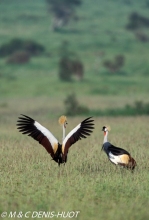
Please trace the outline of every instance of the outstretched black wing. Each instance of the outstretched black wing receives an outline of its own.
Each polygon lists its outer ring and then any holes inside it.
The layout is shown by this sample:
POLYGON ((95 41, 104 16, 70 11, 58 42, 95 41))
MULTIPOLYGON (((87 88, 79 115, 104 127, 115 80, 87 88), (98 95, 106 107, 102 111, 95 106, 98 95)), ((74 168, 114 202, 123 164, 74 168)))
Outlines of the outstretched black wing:
POLYGON ((49 130, 44 127, 36 121, 28 116, 24 115, 21 115, 24 117, 19 117, 18 121, 17 122, 17 129, 20 130, 18 131, 23 133, 21 134, 28 134, 26 135, 30 136, 40 143, 47 151, 51 156, 53 158, 56 151, 58 147, 58 141, 49 130))
POLYGON ((94 128, 93 126, 94 126, 93 120, 92 117, 88 117, 90 118, 87 118, 79 124, 71 131, 68 134, 65 138, 62 145, 62 152, 64 155, 65 156, 67 154, 69 147, 75 143, 79 140, 81 140, 81 138, 85 138, 91 134, 94 128))

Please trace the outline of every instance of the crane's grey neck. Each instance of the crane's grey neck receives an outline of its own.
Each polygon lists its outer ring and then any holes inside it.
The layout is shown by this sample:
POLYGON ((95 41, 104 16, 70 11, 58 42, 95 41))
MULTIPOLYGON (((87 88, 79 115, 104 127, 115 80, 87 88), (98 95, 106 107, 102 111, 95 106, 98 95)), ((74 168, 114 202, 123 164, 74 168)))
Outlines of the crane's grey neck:
POLYGON ((62 143, 64 141, 65 137, 65 125, 63 125, 63 132, 62 143))
POLYGON ((108 137, 107 139, 108 135, 108 131, 104 131, 104 137, 103 144, 107 142, 108 142, 108 137))

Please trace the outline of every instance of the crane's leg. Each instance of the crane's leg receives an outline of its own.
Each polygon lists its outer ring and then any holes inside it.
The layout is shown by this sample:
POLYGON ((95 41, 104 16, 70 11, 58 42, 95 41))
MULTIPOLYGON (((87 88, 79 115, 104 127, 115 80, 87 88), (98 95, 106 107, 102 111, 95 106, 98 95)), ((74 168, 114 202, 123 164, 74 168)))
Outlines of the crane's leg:
POLYGON ((58 178, 62 177, 61 176, 61 169, 59 161, 58 162, 58 168, 59 166, 58 174, 58 178))
POLYGON ((66 173, 67 179, 69 177, 67 167, 65 162, 64 165, 66 173))

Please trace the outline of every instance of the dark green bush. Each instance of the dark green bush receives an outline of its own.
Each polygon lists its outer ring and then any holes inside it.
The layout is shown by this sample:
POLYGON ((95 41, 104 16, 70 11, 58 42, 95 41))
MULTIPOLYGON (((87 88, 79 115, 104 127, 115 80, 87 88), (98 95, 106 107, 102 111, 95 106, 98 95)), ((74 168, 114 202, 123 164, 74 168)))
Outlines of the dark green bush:
POLYGON ((9 56, 18 51, 23 51, 28 52, 31 56, 40 54, 41 53, 44 51, 44 47, 40 44, 39 44, 36 42, 32 40, 24 40, 16 38, 14 40, 13 38, 10 42, 5 44, 0 47, 0 57, 4 57, 9 56))
POLYGON ((0 47, 0 57, 4 57, 12 54, 16 51, 22 49, 23 41, 20 39, 14 39, 12 40, 8 43, 5 44, 0 47))
POLYGON ((137 102, 133 102, 135 103, 131 105, 130 104, 126 104, 123 108, 107 109, 103 110, 91 110, 90 113, 91 115, 98 116, 130 116, 145 115, 149 115, 149 103, 144 103, 141 101, 135 101, 137 102))
POLYGON ((63 81, 71 81, 73 75, 77 77, 78 80, 82 80, 83 79, 84 71, 83 63, 77 58, 76 54, 71 51, 69 51, 68 44, 68 42, 63 42, 60 48, 60 52, 59 69, 59 78, 63 81))
POLYGON ((44 53, 44 47, 40 44, 31 40, 28 40, 24 41, 23 45, 23 49, 31 55, 38 55, 42 53, 43 51, 44 53))
POLYGON ((71 116, 78 115, 86 114, 90 111, 89 110, 86 106, 80 105, 77 99, 75 94, 73 93, 69 95, 68 95, 65 100, 64 102, 66 109, 66 114, 71 116))
POLYGON ((132 12, 129 17, 129 22, 126 26, 126 28, 130 30, 134 30, 144 27, 149 27, 149 18, 146 17, 141 15, 136 12, 132 12))
POLYGON ((57 31, 62 27, 68 24, 71 19, 75 20, 76 16, 75 8, 80 5, 82 1, 80 0, 46 0, 48 6, 48 10, 51 16, 51 14, 53 14, 53 18, 52 29, 55 31, 57 31))
POLYGON ((62 57, 59 62, 59 76, 62 81, 71 81, 72 74, 71 67, 71 60, 70 62, 69 58, 65 57, 62 57))
POLYGON ((123 67, 124 63, 125 60, 123 55, 119 55, 115 56, 115 57, 113 61, 111 60, 105 60, 103 63, 104 66, 111 72, 117 72, 118 71, 123 67))

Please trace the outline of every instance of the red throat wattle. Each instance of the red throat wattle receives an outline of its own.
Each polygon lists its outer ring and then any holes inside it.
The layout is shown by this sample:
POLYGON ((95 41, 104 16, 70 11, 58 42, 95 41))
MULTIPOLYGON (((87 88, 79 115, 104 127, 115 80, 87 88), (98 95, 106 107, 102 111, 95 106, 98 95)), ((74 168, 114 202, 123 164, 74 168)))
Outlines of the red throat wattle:
POLYGON ((104 131, 104 137, 106 135, 106 131, 104 131))

